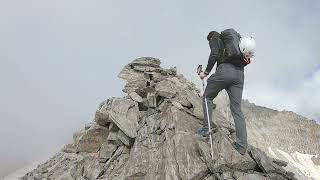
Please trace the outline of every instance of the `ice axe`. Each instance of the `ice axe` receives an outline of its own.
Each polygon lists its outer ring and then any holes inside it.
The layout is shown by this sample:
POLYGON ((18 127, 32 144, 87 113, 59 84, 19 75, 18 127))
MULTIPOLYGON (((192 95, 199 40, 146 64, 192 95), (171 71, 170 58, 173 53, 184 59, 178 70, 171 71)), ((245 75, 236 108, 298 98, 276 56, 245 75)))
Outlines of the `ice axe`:
MULTIPOLYGON (((209 118, 209 114, 207 100, 204 96, 206 108, 207 117, 209 132, 210 139, 211 151, 211 156, 213 160, 213 152, 214 154, 213 149, 212 136, 212 132, 209 118)), ((202 71, 203 73, 202 66, 203 65, 199 65, 197 69, 197 73, 199 76, 202 71)), ((205 91, 205 86, 204 79, 202 79, 203 89, 203 94, 205 91)))

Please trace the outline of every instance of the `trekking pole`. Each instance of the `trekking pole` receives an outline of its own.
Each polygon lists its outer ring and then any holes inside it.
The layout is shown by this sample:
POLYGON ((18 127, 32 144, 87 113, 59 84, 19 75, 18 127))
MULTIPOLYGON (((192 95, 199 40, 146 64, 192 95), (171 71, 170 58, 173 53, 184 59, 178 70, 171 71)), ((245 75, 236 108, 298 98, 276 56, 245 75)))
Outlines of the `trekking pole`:
MULTIPOLYGON (((206 97, 204 97, 205 101, 206 109, 207 117, 209 132, 210 141, 211 149, 211 157, 213 161, 213 152, 214 154, 213 149, 212 134, 212 132, 210 122, 209 115, 208 106, 206 97)), ((197 73, 199 76, 202 71, 203 73, 202 69, 202 65, 199 65, 197 69, 197 73)), ((205 91, 205 83, 203 78, 202 80, 203 90, 203 95, 205 91)))

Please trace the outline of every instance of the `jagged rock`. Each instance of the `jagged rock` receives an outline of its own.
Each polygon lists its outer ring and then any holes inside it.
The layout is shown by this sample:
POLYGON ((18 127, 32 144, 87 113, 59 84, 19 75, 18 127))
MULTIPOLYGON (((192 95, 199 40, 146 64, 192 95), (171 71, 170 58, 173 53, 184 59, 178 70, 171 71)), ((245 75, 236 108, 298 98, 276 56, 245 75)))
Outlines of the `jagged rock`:
POLYGON ((288 162, 281 160, 273 158, 272 157, 272 162, 280 166, 285 167, 288 165, 288 162))
POLYGON ((147 113, 148 116, 150 116, 156 113, 157 113, 157 112, 156 108, 148 108, 147 113))
POLYGON ((106 140, 107 139, 109 130, 107 128, 100 126, 96 125, 91 127, 87 130, 82 133, 76 140, 75 145, 74 145, 77 152, 88 152, 86 153, 97 152, 100 148, 101 146, 106 140))
POLYGON ((152 72, 157 70, 157 68, 149 66, 139 65, 133 65, 133 69, 138 71, 145 72, 152 72))
POLYGON ((172 137, 172 140, 168 140, 163 146, 149 149, 143 145, 138 141, 136 141, 130 153, 135 155, 129 160, 129 164, 127 168, 128 172, 125 176, 129 178, 158 179, 199 179, 203 178, 210 173, 205 165, 197 155, 197 151, 194 146, 195 138, 191 135, 180 133, 182 134, 177 134, 172 137))
POLYGON ((121 154, 122 155, 117 156, 114 160, 106 170, 105 172, 105 176, 100 178, 102 179, 109 180, 109 179, 116 180, 121 180, 125 179, 125 171, 123 171, 125 166, 127 165, 129 157, 129 154, 125 153, 124 154, 124 150, 121 154))
POLYGON ((200 121, 196 118, 194 116, 190 116, 187 112, 180 110, 174 106, 172 106, 165 112, 164 117, 165 118, 166 118, 169 125, 169 127, 174 127, 176 133, 177 132, 181 131, 184 132, 191 132, 195 133, 199 127, 200 128, 202 126, 200 121))
POLYGON ((223 172, 221 176, 221 179, 226 180, 234 180, 234 179, 231 172, 223 172))
POLYGON ((93 122, 89 122, 91 123, 86 123, 85 126, 85 130, 87 130, 91 127, 95 125, 97 125, 93 122))
POLYGON ((177 67, 172 67, 167 70, 168 74, 176 76, 177 74, 177 67))
POLYGON ((128 94, 130 94, 132 92, 137 92, 140 96, 144 97, 147 91, 146 86, 147 88, 148 84, 149 81, 145 79, 141 79, 141 80, 132 81, 127 83, 124 88, 123 91, 124 92, 128 94))
POLYGON ((209 145, 207 145, 207 147, 200 143, 199 146, 201 154, 203 155, 208 166, 212 173, 221 172, 225 172, 232 171, 236 170, 245 172, 249 170, 255 170, 256 168, 256 164, 254 160, 250 157, 248 153, 244 154, 243 156, 236 151, 232 146, 232 143, 228 137, 220 131, 219 131, 213 135, 213 151, 215 152, 212 161, 209 149, 209 145))
POLYGON ((270 173, 274 172, 278 169, 281 169, 281 167, 274 163, 273 163, 272 159, 269 158, 264 152, 257 148, 250 146, 249 145, 249 150, 251 155, 257 163, 259 167, 262 171, 262 172, 266 173, 270 173))
POLYGON ((124 69, 120 72, 121 73, 117 76, 123 79, 129 81, 127 82, 137 81, 145 79, 146 80, 150 80, 150 76, 143 72, 154 71, 158 69, 156 68, 160 68, 160 60, 154 58, 148 57, 143 57, 135 60, 131 63, 124 67, 124 69))
POLYGON ((135 66, 137 65, 146 66, 152 67, 159 68, 161 63, 160 60, 152 57, 143 57, 136 59, 131 62, 130 65, 135 66))
POLYGON ((64 171, 61 175, 55 178, 57 180, 73 180, 76 179, 72 177, 69 173, 65 172, 64 171))
POLYGON ((202 101, 199 97, 199 92, 195 86, 195 85, 189 82, 181 76, 179 77, 172 77, 168 78, 165 80, 157 83, 161 85, 157 85, 160 92, 165 92, 163 96, 168 97, 166 98, 171 98, 175 97, 174 100, 175 101, 179 103, 183 106, 187 108, 187 110, 186 111, 198 118, 203 119, 202 101))
POLYGON ((232 120, 229 119, 229 121, 222 112, 221 114, 221 111, 220 111, 216 109, 215 109, 213 113, 213 119, 214 123, 215 123, 220 127, 230 132, 227 133, 231 133, 231 134, 235 132, 235 125, 232 118, 232 120))
POLYGON ((78 176, 82 175, 83 169, 83 158, 77 155, 69 153, 60 153, 54 157, 54 161, 49 161, 47 162, 43 165, 42 166, 48 170, 48 173, 46 173, 46 176, 41 178, 42 179, 74 179, 78 176))
POLYGON ((158 133, 157 132, 161 127, 161 122, 159 118, 159 114, 154 114, 146 118, 145 122, 145 126, 144 126, 139 130, 138 135, 136 139, 136 141, 138 141, 142 143, 142 145, 150 149, 153 148, 160 147, 165 139, 164 134, 158 133))
POLYGON ((174 141, 171 137, 170 139, 168 138, 173 136, 171 135, 169 135, 167 131, 166 136, 168 140, 164 143, 163 148, 163 166, 166 167, 164 173, 163 171, 164 175, 162 176, 166 177, 164 179, 180 180, 181 178, 179 171, 179 167, 175 157, 174 142, 174 141))
POLYGON ((139 81, 140 80, 144 80, 142 79, 148 80, 148 77, 142 72, 137 71, 133 69, 130 65, 126 65, 128 66, 125 66, 121 72, 119 73, 118 77, 125 80, 129 82, 139 81))
POLYGON ((161 112, 165 112, 170 106, 171 105, 170 100, 169 102, 166 98, 158 107, 158 108, 161 112))
POLYGON ((144 146, 141 142, 136 140, 131 150, 132 157, 131 155, 129 161, 129 162, 125 169, 125 173, 126 172, 124 176, 128 179, 132 178, 136 178, 155 179, 159 179, 160 174, 161 158, 161 152, 159 148, 152 148, 150 149, 144 146))
MULTIPOLYGON (((188 91, 184 90, 183 90, 179 92, 181 95, 182 96, 184 96, 191 105, 191 108, 189 109, 192 115, 193 115, 199 119, 203 119, 204 117, 203 112, 202 101, 199 97, 199 96, 188 91)), ((183 103, 183 101, 180 102, 183 103)))
POLYGON ((104 168, 108 170, 109 169, 111 168, 112 171, 113 165, 113 164, 120 155, 121 157, 121 153, 122 155, 125 148, 124 146, 120 146, 114 153, 112 156, 107 162, 104 166, 104 168))
POLYGON ((235 172, 233 175, 233 177, 237 180, 269 180, 271 179, 267 177, 262 174, 249 174, 241 172, 235 172))
POLYGON ((68 144, 64 146, 62 150, 63 152, 70 153, 76 153, 76 149, 74 145, 75 144, 68 144))
POLYGON ((219 126, 228 129, 230 133, 235 132, 235 126, 232 114, 230 108, 230 103, 228 95, 226 91, 224 90, 219 93, 219 94, 214 100, 213 102, 215 103, 216 107, 213 113, 214 113, 214 120, 217 124, 219 126))
POLYGON ((108 142, 109 142, 115 145, 120 146, 124 145, 122 141, 119 139, 118 134, 120 129, 114 124, 112 123, 109 127, 109 134, 107 138, 108 142))
POLYGON ((151 79, 155 82, 159 82, 164 80, 168 78, 168 75, 163 74, 159 72, 147 72, 148 75, 149 73, 150 79, 151 79))
POLYGON ((100 125, 106 127, 109 122, 110 124, 111 120, 109 117, 109 113, 112 100, 108 100, 110 99, 103 101, 99 106, 99 107, 95 114, 95 122, 100 125))
POLYGON ((113 122, 109 127, 109 134, 107 138, 108 141, 116 141, 118 140, 117 135, 117 134, 119 130, 119 129, 113 122))
POLYGON ((87 130, 82 130, 84 129, 77 131, 73 133, 73 140, 74 142, 78 141, 79 137, 85 133, 86 131, 87 130))
POLYGON ((288 179, 279 174, 275 173, 269 173, 267 176, 272 180, 288 180, 288 179))
POLYGON ((175 84, 178 89, 183 89, 193 94, 200 94, 199 90, 197 88, 194 83, 192 83, 183 77, 183 75, 178 75, 180 76, 176 76, 172 77, 166 79, 170 81, 171 81, 175 84))
POLYGON ((198 142, 197 146, 198 150, 203 162, 205 162, 207 167, 209 168, 211 172, 216 172, 213 168, 214 166, 214 162, 215 164, 214 158, 216 158, 216 157, 214 153, 214 157, 212 157, 211 152, 210 146, 209 146, 208 142, 198 141, 197 144, 198 142))
POLYGON ((194 135, 187 133, 183 132, 179 132, 173 136, 175 145, 174 149, 176 150, 176 160, 179 168, 179 172, 182 179, 202 179, 208 175, 209 174, 209 170, 205 164, 200 158, 198 154, 198 150, 196 145, 197 143, 197 137, 194 135))
POLYGON ((217 180, 217 178, 213 175, 211 175, 207 177, 202 180, 217 180))
POLYGON ((147 107, 152 108, 156 108, 157 106, 157 97, 155 92, 149 92, 147 95, 147 107))
POLYGON ((184 94, 180 93, 179 92, 173 100, 178 102, 183 106, 188 108, 192 108, 193 105, 189 102, 187 96, 184 94))
POLYGON ((105 162, 111 158, 113 154, 116 150, 118 147, 118 146, 111 143, 104 143, 104 145, 103 143, 99 152, 100 163, 101 162, 105 162))
POLYGON ((83 175, 85 178, 92 179, 96 179, 103 175, 105 170, 104 171, 104 167, 98 162, 100 161, 94 160, 93 161, 86 163, 85 163, 83 175))
POLYGON ((134 139, 137 135, 138 122, 139 114, 138 104, 135 102, 131 100, 122 98, 115 98, 112 103, 111 108, 109 115, 112 120, 117 126, 120 129, 129 137, 134 139))
POLYGON ((135 92, 131 92, 129 95, 133 101, 139 102, 142 103, 143 102, 143 98, 138 94, 135 92))
POLYGON ((158 83, 157 84, 155 88, 155 89, 158 94, 159 95, 166 98, 173 98, 176 94, 176 89, 174 83, 170 81, 166 80, 165 80, 163 81, 162 81, 158 83))
POLYGON ((84 167, 83 160, 81 160, 73 162, 73 164, 69 166, 71 167, 69 171, 71 176, 74 178, 82 177, 84 171, 84 167))
POLYGON ((251 155, 254 159, 258 165, 262 172, 270 174, 273 173, 278 174, 278 175, 288 179, 292 179, 294 178, 294 174, 289 173, 280 166, 272 161, 274 160, 270 158, 266 155, 266 153, 262 151, 258 148, 256 148, 252 146, 250 146, 249 149, 251 155))
POLYGON ((183 110, 184 108, 183 107, 179 102, 175 101, 171 101, 172 105, 179 109, 179 110, 183 110))
POLYGON ((124 132, 119 129, 118 133, 117 134, 117 139, 119 139, 123 144, 127 146, 131 146, 131 145, 133 141, 133 139, 127 136, 124 132))
POLYGON ((81 177, 78 177, 74 180, 86 180, 84 177, 80 176, 81 177))

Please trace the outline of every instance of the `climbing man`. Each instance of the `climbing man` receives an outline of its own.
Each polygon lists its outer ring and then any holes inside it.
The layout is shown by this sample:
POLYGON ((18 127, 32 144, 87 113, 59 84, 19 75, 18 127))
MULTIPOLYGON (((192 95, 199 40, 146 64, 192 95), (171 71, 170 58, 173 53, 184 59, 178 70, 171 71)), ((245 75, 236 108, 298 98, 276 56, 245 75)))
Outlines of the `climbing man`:
POLYGON ((202 128, 198 129, 198 134, 205 136, 212 132, 212 130, 217 128, 217 125, 212 122, 212 113, 216 106, 213 102, 213 100, 221 90, 225 89, 229 96, 231 112, 235 123, 236 135, 236 142, 233 143, 233 147, 241 154, 244 155, 247 148, 247 136, 246 123, 241 108, 241 104, 244 81, 244 67, 250 63, 255 51, 256 46, 255 41, 252 37, 245 37, 241 38, 240 34, 233 29, 227 29, 219 33, 213 30, 208 34, 207 39, 209 43, 211 51, 206 69, 205 71, 200 73, 199 75, 202 80, 208 76, 214 65, 217 61, 217 67, 215 73, 207 79, 207 84, 203 96, 203 100, 204 124, 202 128), (209 121, 211 129, 209 132, 208 123, 209 121))

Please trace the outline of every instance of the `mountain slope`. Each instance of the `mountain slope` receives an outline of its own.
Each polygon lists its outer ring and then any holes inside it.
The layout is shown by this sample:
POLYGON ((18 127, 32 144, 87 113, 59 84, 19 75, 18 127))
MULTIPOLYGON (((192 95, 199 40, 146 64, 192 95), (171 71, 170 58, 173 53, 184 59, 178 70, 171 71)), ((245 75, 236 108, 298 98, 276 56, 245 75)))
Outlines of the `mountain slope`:
MULTIPOLYGON (((160 68, 160 60, 153 58, 138 58, 124 68, 118 76, 127 81, 123 91, 128 95, 124 97, 111 98, 102 102, 99 106, 95 116, 95 122, 87 125, 84 129, 74 133, 74 142, 67 145, 53 157, 20 179, 68 179, 72 180, 89 179, 194 179, 288 179, 295 179, 294 174, 284 169, 289 163, 266 156, 266 152, 270 154, 269 147, 285 147, 285 150, 306 148, 305 152, 313 153, 319 144, 307 148, 302 142, 292 145, 294 139, 287 142, 280 140, 271 141, 275 136, 291 132, 291 130, 285 127, 281 129, 279 123, 291 123, 292 117, 269 109, 260 109, 245 101, 243 107, 247 120, 250 146, 247 153, 242 157, 231 145, 235 138, 234 124, 227 106, 228 102, 225 95, 221 93, 215 100, 218 106, 214 113, 215 120, 220 128, 213 135, 213 147, 214 153, 212 158, 210 152, 210 144, 207 139, 200 138, 195 132, 201 125, 203 117, 201 100, 199 90, 182 76, 178 75, 175 68, 166 69, 160 68), (290 120, 282 120, 288 116, 290 120)), ((304 136, 308 142, 312 142, 319 135, 313 131, 307 131, 304 136)), ((303 131, 298 128, 310 127, 302 122, 294 120, 293 124, 300 125, 293 133, 303 131)))

